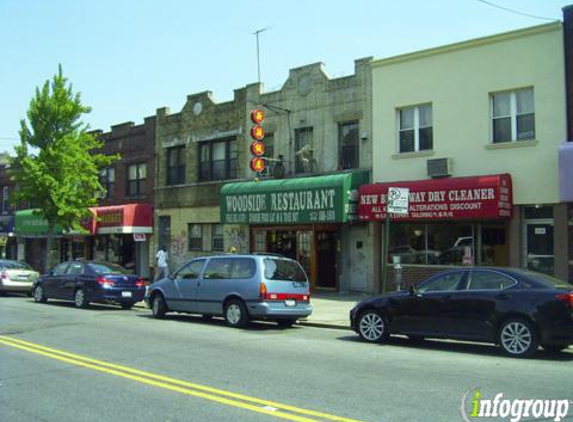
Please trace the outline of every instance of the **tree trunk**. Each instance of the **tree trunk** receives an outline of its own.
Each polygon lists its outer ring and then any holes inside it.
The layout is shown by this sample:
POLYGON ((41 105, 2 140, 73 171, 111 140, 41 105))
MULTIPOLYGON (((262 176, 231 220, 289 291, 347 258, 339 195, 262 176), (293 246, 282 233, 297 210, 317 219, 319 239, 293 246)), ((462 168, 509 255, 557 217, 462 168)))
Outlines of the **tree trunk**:
POLYGON ((46 271, 48 271, 59 262, 58 252, 54 250, 54 229, 53 225, 48 224, 47 239, 46 262, 46 271))

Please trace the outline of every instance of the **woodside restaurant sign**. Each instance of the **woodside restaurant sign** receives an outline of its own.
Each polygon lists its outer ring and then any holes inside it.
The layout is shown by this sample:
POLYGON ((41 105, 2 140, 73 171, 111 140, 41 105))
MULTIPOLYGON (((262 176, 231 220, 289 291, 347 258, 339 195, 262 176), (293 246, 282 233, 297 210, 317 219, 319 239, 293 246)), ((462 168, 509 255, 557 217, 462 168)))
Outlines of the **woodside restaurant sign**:
POLYGON ((332 187, 328 188, 308 189, 295 191, 277 192, 248 193, 233 195, 229 194, 224 197, 222 205, 226 223, 235 224, 257 224, 328 223, 342 221, 342 193, 340 188, 332 187))

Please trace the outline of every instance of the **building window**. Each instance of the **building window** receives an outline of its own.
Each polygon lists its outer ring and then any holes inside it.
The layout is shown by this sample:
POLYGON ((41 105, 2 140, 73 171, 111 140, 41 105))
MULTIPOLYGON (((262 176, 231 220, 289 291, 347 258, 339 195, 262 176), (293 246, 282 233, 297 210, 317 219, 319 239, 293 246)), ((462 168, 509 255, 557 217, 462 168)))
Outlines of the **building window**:
POLYGON ((104 190, 100 196, 103 198, 110 198, 114 195, 115 179, 115 169, 111 167, 107 167, 109 168, 104 168, 100 169, 99 174, 99 181, 102 186, 104 190))
POLYGON ((130 197, 143 195, 145 191, 145 185, 147 174, 147 170, 146 163, 138 163, 129 165, 127 169, 127 181, 126 196, 130 197))
POLYGON ((404 153, 431 150, 433 149, 432 105, 424 105, 419 106, 406 108, 398 110, 399 120, 399 152, 404 153))
POLYGON ((314 171, 313 142, 313 127, 306 127, 295 130, 295 149, 296 147, 295 155, 296 159, 295 166, 295 174, 306 173, 310 173, 314 171))
POLYGON ((207 181, 218 180, 235 179, 237 174, 237 143, 235 138, 230 139, 209 142, 204 142, 200 144, 199 165, 199 181, 207 181))
POLYGON ((351 169, 359 167, 358 156, 359 148, 358 144, 359 134, 359 126, 358 121, 339 123, 339 165, 340 169, 351 169))
POLYGON ((9 187, 5 186, 2 190, 2 213, 8 213, 10 210, 9 191, 9 187))
POLYGON ((507 92, 495 93, 491 95, 492 123, 492 143, 501 143, 527 140, 531 140, 535 138, 535 124, 534 95, 532 87, 525 89, 507 92))
POLYGON ((188 224, 188 251, 202 251, 203 247, 203 232, 201 224, 188 224))
POLYGON ((167 148, 167 185, 174 185, 181 184, 185 183, 185 174, 186 170, 185 161, 185 146, 176 146, 178 147, 167 148))
POLYGON ((221 224, 213 224, 211 227, 212 247, 212 251, 224 251, 224 238, 223 225, 221 224))
POLYGON ((265 160, 265 167, 260 174, 261 177, 271 177, 273 174, 273 169, 275 164, 274 157, 275 157, 274 150, 274 133, 266 133, 264 140, 265 148, 265 152, 263 157, 265 160))

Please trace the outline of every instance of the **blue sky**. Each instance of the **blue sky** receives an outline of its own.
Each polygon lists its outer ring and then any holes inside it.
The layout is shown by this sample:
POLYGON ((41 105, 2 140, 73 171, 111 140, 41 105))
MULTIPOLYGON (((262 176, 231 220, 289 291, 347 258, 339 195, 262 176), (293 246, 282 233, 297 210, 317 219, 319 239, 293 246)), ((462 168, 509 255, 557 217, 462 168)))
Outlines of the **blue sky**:
MULTIPOLYGON (((270 0, 264 1, 216 0, 0 0, 0 151, 10 151, 19 138, 20 119, 24 118, 35 89, 55 74, 60 63, 74 90, 81 93, 83 103, 93 108, 83 119, 93 129, 110 130, 110 126, 128 121, 141 124, 144 117, 154 115, 158 107, 169 107, 172 113, 179 112, 189 94, 209 90, 218 102, 233 99, 233 90, 257 81, 256 40, 253 34, 257 29, 269 28, 260 34, 261 77, 266 92, 279 89, 286 80, 290 68, 323 61, 329 76, 336 77, 353 74, 355 59, 370 56, 382 58, 549 22, 494 8, 481 0, 270 0)), ((527 14, 557 20, 562 18, 561 8, 573 0, 486 0, 491 3, 527 14)))

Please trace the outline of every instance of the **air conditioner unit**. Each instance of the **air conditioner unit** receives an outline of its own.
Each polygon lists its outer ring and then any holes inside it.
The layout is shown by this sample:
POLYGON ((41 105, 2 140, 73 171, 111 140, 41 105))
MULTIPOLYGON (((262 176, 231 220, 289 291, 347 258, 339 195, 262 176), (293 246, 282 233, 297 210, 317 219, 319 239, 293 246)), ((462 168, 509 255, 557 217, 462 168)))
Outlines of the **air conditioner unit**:
POLYGON ((438 159, 431 159, 427 160, 427 171, 428 177, 436 178, 445 177, 451 176, 453 171, 453 163, 451 158, 440 158, 438 159))

